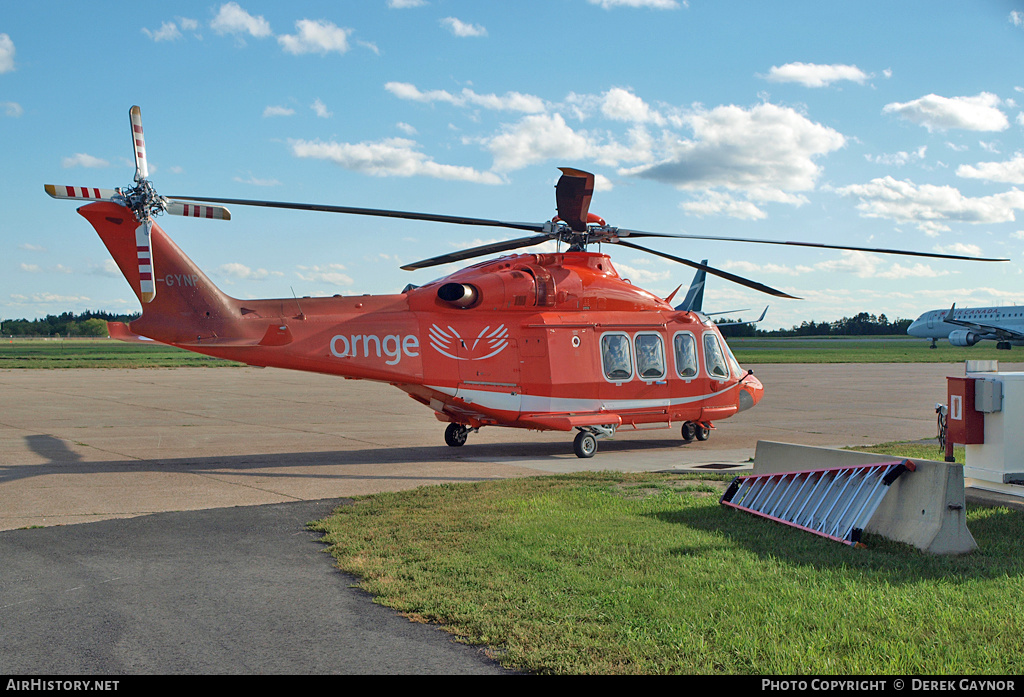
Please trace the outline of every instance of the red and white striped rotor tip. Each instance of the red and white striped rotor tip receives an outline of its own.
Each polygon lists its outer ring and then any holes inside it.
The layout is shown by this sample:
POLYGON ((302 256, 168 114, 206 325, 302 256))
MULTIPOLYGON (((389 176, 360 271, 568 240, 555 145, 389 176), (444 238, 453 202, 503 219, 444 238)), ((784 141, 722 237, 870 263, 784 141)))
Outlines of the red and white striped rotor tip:
POLYGON ((114 189, 110 189, 91 187, 77 187, 46 184, 44 187, 47 194, 56 199, 77 199, 100 200, 112 200, 117 193, 114 189))
POLYGON ((133 106, 130 110, 130 118, 133 140, 133 150, 135 154, 136 172, 135 181, 140 181, 148 179, 148 167, 144 137, 141 116, 141 110, 139 106, 133 106))

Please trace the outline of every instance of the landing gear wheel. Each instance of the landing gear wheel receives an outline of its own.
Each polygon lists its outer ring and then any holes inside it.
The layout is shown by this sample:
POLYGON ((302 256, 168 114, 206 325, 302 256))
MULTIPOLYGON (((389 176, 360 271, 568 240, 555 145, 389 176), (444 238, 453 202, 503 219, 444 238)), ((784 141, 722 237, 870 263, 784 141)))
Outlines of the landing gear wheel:
POLYGON ((573 445, 576 456, 580 458, 589 458, 593 457, 597 450, 597 439, 593 434, 585 431, 580 431, 575 438, 573 445))
POLYGON ((681 435, 685 443, 691 442, 697 436, 697 425, 692 422, 687 421, 682 426, 681 431, 681 435))
POLYGON ((706 441, 710 437, 710 433, 711 429, 703 424, 696 425, 696 437, 698 441, 706 441))
POLYGON ((446 444, 452 447, 458 447, 462 446, 466 443, 468 435, 468 428, 462 424, 450 423, 445 430, 445 440, 446 444))

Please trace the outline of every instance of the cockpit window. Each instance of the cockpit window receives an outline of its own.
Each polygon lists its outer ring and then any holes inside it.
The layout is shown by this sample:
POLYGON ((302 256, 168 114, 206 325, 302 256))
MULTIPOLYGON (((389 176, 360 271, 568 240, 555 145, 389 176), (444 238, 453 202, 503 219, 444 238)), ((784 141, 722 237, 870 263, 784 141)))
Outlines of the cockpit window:
POLYGON ((733 375, 741 375, 742 370, 727 341, 723 338, 722 342, 728 363, 733 375))
POLYGON ((692 378, 697 376, 698 368, 696 346, 693 335, 688 333, 680 333, 675 335, 674 340, 674 349, 676 370, 681 378, 692 378))
POLYGON ((638 334, 635 338, 638 374, 641 378, 653 380, 660 379, 665 376, 665 358, 662 337, 657 334, 638 334))
POLYGON ((713 378, 724 379, 729 377, 729 370, 722 350, 718 340, 717 335, 708 330, 703 336, 705 363, 708 374, 713 378))
POLYGON ((624 334, 605 334, 601 340, 603 369, 606 377, 610 380, 617 381, 624 381, 632 378, 632 361, 629 338, 624 334))

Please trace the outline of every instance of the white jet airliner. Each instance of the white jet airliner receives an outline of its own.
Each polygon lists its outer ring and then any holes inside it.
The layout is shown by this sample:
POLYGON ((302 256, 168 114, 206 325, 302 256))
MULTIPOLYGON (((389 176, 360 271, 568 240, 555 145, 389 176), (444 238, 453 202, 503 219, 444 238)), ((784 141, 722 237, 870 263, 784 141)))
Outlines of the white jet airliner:
POLYGON ((912 336, 931 339, 933 349, 938 338, 947 337, 952 346, 965 347, 972 346, 982 340, 995 340, 997 349, 1009 350, 1012 345, 1024 346, 1024 306, 1012 306, 956 309, 955 304, 948 310, 933 310, 924 313, 908 327, 907 333, 912 336))

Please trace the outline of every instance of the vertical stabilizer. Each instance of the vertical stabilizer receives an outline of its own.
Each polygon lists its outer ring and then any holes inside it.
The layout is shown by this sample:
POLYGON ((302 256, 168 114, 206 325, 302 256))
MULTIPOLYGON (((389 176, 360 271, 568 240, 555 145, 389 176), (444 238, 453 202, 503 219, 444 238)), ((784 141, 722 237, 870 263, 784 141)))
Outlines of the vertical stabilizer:
POLYGON ((95 228, 142 305, 143 316, 131 323, 131 331, 164 343, 189 343, 201 338, 231 335, 230 325, 236 322, 239 315, 236 301, 219 290, 210 280, 177 246, 156 223, 150 221, 140 224, 129 208, 114 203, 101 202, 84 206, 78 210, 95 228), (148 229, 148 245, 139 244, 139 230, 148 229))
MULTIPOLYGON (((703 295, 706 276, 706 272, 702 269, 698 269, 692 281, 686 296, 681 304, 675 308, 677 310, 702 312, 703 295)), ((706 258, 701 263, 705 265, 709 262, 706 258)))

